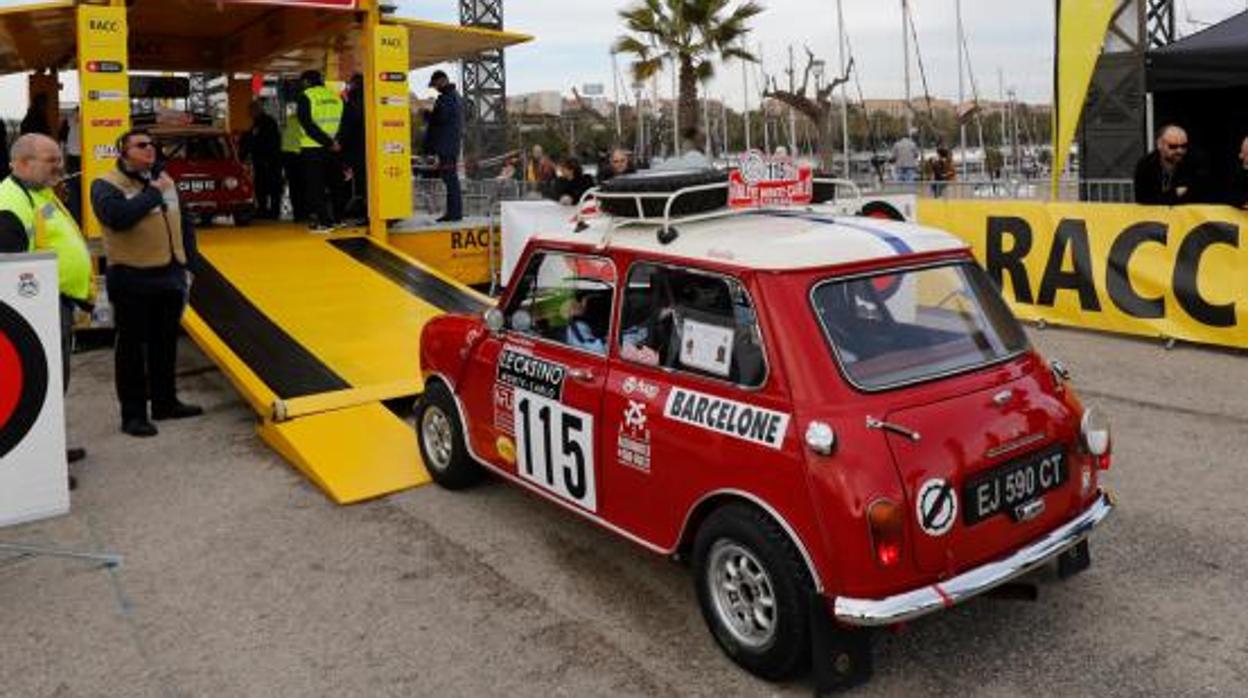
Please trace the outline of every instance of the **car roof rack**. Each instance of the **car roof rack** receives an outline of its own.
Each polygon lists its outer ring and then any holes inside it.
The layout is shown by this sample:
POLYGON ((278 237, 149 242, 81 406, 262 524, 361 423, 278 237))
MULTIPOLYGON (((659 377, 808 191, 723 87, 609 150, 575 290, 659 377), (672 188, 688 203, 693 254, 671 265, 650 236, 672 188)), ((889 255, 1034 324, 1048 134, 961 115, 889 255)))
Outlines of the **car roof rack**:
MULTIPOLYGON (((604 249, 609 246, 612 235, 616 229, 631 226, 660 226, 656 232, 659 242, 667 246, 680 235, 674 225, 747 214, 762 209, 744 208, 739 209, 726 206, 718 209, 682 216, 672 216, 673 205, 681 196, 727 188, 731 185, 726 181, 716 183, 684 187, 671 192, 603 192, 597 186, 585 192, 578 203, 575 229, 578 233, 588 227, 583 206, 590 200, 616 200, 631 201, 636 205, 637 216, 629 218, 612 217, 599 248, 604 249), (645 215, 644 200, 665 200, 662 217, 649 217, 645 215)), ((812 183, 830 184, 839 187, 847 187, 852 193, 851 198, 861 200, 861 190, 854 181, 838 178, 813 178, 812 183)))

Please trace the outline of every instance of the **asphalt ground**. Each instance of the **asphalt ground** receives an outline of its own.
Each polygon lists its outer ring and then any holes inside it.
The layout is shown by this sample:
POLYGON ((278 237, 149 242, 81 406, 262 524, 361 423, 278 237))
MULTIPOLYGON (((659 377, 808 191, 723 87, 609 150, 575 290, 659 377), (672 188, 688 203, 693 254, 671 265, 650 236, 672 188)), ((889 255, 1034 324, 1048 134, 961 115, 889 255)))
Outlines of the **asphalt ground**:
MULTIPOLYGON (((716 647, 700 618, 688 571, 498 481, 458 494, 430 486, 351 507, 336 507, 257 439, 252 414, 200 353, 185 343, 180 367, 184 397, 208 408, 204 418, 162 424, 160 437, 140 441, 118 433, 110 351, 76 354, 68 407, 71 441, 89 448, 69 516, 0 530, 0 539, 124 554, 124 566, 111 571, 78 562, 42 557, 0 557, 0 696, 404 696, 811 695, 808 680, 768 685, 737 669, 716 647)), ((875 640, 876 676, 854 696, 1151 696, 1248 695, 1248 409, 1248 355, 1182 345, 1168 352, 1159 343, 1049 328, 1032 334, 1042 352, 1067 363, 1084 398, 1107 409, 1115 425, 1115 462, 1106 480, 1121 506, 1092 540, 1093 568, 1062 583, 1051 568, 1033 575, 1041 593, 1037 602, 978 599, 875 640)))

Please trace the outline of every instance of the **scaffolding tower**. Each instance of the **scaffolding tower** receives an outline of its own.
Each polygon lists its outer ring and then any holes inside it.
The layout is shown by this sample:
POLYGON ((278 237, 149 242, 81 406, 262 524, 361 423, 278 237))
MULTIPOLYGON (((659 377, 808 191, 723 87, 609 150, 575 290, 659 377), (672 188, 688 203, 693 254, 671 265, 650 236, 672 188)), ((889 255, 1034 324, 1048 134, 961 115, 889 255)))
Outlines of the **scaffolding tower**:
MULTIPOLYGON (((507 124, 505 62, 503 49, 492 49, 462 61, 462 80, 464 131, 464 159, 469 176, 475 175, 478 168, 496 169, 502 162, 495 162, 507 149, 507 124)), ((499 31, 503 30, 503 0, 459 0, 461 26, 489 29, 499 31)))
POLYGON ((1146 85, 1147 51, 1168 45, 1176 39, 1174 0, 1119 0, 1111 21, 1105 44, 1090 85, 1083 113, 1080 143, 1080 180, 1131 179, 1135 165, 1149 150, 1153 125, 1150 121, 1151 105, 1146 85))

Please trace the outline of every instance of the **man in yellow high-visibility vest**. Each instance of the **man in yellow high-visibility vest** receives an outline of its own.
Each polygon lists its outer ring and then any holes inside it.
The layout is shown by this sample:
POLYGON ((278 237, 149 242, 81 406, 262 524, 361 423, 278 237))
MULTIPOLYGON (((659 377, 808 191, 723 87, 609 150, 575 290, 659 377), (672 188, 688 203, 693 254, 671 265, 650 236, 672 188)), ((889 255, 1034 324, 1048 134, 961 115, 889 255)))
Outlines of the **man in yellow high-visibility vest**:
MULTIPOLYGON (((52 188, 63 174, 63 159, 59 145, 47 135, 30 134, 19 137, 10 150, 12 174, 0 183, 0 253, 48 251, 56 253, 59 281, 61 343, 64 389, 68 387, 70 372, 69 358, 72 348, 72 328, 74 311, 77 306, 90 310, 94 293, 91 258, 81 231, 52 188)), ((83 448, 70 448, 66 454, 70 463, 86 457, 83 448)))
POLYGON ((296 102, 298 119, 303 131, 301 142, 301 158, 306 189, 305 200, 312 219, 311 228, 312 232, 326 232, 335 227, 345 201, 343 196, 344 186, 342 167, 339 155, 341 148, 336 139, 341 123, 344 105, 340 97, 325 86, 321 73, 309 69, 301 75, 302 92, 296 102))

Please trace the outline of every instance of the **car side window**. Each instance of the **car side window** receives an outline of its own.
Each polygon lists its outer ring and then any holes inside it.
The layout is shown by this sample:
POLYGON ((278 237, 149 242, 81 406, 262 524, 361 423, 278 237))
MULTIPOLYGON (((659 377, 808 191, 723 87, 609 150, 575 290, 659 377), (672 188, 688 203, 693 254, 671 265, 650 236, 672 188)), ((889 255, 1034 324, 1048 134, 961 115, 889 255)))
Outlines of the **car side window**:
POLYGON ((744 387, 759 387, 765 379, 766 365, 756 315, 748 295, 738 280, 717 275, 644 263, 632 266, 625 288, 618 341, 621 358, 649 365, 661 366, 731 382, 744 387))
POLYGON ((556 252, 542 252, 533 255, 518 282, 505 314, 507 327, 515 332, 552 341, 601 355, 606 355, 606 339, 609 335, 616 277, 613 263, 607 258, 556 252))

